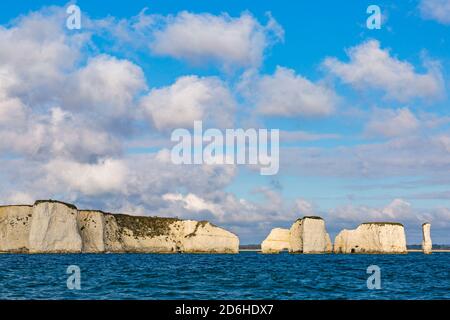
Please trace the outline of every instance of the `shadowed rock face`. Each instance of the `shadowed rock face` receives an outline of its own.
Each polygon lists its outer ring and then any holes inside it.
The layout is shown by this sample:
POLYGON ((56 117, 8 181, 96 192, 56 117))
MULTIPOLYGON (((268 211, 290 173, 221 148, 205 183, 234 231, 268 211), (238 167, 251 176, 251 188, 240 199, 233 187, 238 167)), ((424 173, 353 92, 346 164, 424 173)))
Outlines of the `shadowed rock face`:
POLYGON ((77 220, 79 229, 82 240, 82 252, 90 253, 101 252, 105 252, 105 242, 104 238, 105 226, 105 218, 103 213, 98 211, 92 211, 82 210, 78 212, 77 220))
POLYGON ((359 253, 372 254, 393 253, 400 254, 407 253, 405 232, 403 225, 396 223, 390 223, 385 222, 381 223, 363 223, 354 230, 342 230, 336 237, 334 245, 334 253, 359 253))
POLYGON ((78 210, 75 206, 57 201, 37 201, 34 206, 10 206, 0 207, 0 252, 59 253, 78 253, 125 252, 170 253, 182 252, 191 253, 238 253, 239 241, 237 236, 208 222, 186 221, 172 218, 142 217, 105 213, 100 211, 78 210))
POLYGON ((431 225, 430 223, 424 223, 422 226, 423 239, 422 244, 423 253, 426 254, 431 254, 432 252, 432 242, 430 233, 431 225))

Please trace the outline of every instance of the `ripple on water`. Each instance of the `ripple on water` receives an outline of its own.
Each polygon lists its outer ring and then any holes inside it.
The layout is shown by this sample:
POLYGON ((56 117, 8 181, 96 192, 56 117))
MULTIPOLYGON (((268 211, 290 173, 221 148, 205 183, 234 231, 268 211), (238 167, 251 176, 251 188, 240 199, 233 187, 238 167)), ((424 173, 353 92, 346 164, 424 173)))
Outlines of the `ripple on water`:
POLYGON ((14 255, 4 254, 0 256, 0 299, 266 299, 450 299, 450 253, 437 253, 430 255, 411 253, 406 255, 263 255, 253 252, 246 252, 238 255, 195 255, 179 254, 173 255, 139 254, 33 255, 14 255), (68 290, 66 286, 67 275, 66 270, 68 266, 73 264, 80 266, 82 290, 68 290), (368 290, 366 283, 368 275, 366 271, 368 266, 375 264, 381 268, 382 290, 368 290))

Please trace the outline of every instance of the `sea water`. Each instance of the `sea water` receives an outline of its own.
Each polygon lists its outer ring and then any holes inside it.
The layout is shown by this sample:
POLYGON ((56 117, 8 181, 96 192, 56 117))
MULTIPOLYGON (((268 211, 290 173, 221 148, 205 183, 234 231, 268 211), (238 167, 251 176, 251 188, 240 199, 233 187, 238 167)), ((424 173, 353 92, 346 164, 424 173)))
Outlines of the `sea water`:
POLYGON ((410 253, 406 255, 292 255, 285 253, 274 255, 263 255, 256 252, 244 252, 235 255, 207 254, 57 254, 38 255, 0 254, 0 299, 301 299, 450 299, 450 253, 435 253, 431 255, 425 255, 421 253, 410 253), (367 272, 368 266, 378 265, 380 272, 381 289, 368 289, 367 281, 371 274, 367 272), (80 290, 68 288, 67 281, 73 274, 67 272, 70 265, 79 267, 80 290))

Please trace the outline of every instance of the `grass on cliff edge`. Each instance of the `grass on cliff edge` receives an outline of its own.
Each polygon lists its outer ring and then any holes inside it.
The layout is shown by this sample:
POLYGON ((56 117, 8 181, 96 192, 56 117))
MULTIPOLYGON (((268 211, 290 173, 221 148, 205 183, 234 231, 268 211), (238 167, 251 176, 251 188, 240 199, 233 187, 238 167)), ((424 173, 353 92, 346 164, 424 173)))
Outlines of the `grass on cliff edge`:
POLYGON ((361 224, 362 225, 370 225, 368 224, 379 225, 383 226, 386 225, 393 225, 402 226, 403 228, 403 224, 396 222, 366 222, 361 224))
POLYGON ((115 219, 119 228, 122 229, 128 229, 132 231, 135 237, 154 237, 163 235, 167 235, 170 229, 170 225, 176 222, 181 220, 177 218, 146 217, 140 216, 132 216, 124 214, 111 214, 115 219))

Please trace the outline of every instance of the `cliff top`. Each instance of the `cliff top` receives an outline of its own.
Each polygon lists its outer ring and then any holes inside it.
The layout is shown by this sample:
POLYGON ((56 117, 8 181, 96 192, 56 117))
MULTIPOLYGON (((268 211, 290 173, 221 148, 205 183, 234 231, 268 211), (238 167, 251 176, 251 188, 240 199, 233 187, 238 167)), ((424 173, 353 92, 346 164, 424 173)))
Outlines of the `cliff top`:
POLYGON ((403 224, 396 222, 366 222, 361 224, 362 225, 370 225, 368 224, 375 225, 393 225, 402 226, 403 228, 403 224))
POLYGON ((0 208, 13 207, 32 207, 35 205, 42 203, 57 203, 62 204, 71 208, 77 210, 77 208, 75 205, 68 203, 56 200, 49 199, 47 200, 37 200, 33 205, 25 204, 4 205, 0 205, 0 208))
POLYGON ((0 208, 17 207, 32 207, 32 205, 28 205, 22 204, 24 205, 0 205, 0 208))
POLYGON ((305 216, 296 220, 297 221, 298 221, 306 219, 310 219, 323 220, 323 218, 318 216, 305 216))
POLYGON ((33 204, 36 205, 37 205, 41 203, 56 203, 65 205, 72 209, 78 210, 77 209, 77 207, 75 205, 60 201, 56 200, 48 199, 50 200, 38 200, 33 204))
POLYGON ((127 229, 132 231, 135 237, 154 237, 167 234, 169 231, 169 226, 175 222, 180 221, 180 219, 176 218, 167 218, 144 216, 134 216, 123 214, 116 214, 106 213, 104 214, 114 216, 118 226, 121 229, 127 229))

